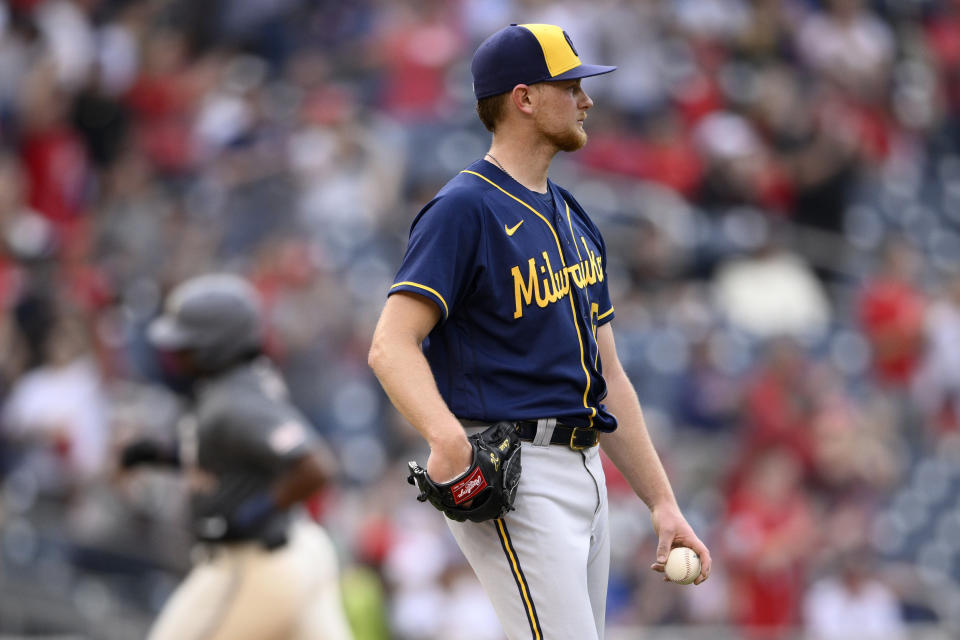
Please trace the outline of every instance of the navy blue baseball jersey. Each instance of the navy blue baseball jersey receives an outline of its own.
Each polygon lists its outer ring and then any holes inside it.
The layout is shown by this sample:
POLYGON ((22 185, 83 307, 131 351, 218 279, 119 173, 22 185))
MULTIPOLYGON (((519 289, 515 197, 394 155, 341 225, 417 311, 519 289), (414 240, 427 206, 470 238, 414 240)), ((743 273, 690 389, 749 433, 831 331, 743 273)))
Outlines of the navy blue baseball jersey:
POLYGON ((453 178, 420 212, 412 224, 408 248, 390 293, 409 291, 425 297, 438 305, 442 317, 422 345, 443 399, 457 417, 491 422, 555 417, 567 424, 613 431, 617 421, 601 403, 606 393, 596 339, 597 328, 614 317, 607 284, 605 247, 600 232, 571 194, 548 181, 549 193, 539 194, 528 190, 492 164, 479 160, 453 178))

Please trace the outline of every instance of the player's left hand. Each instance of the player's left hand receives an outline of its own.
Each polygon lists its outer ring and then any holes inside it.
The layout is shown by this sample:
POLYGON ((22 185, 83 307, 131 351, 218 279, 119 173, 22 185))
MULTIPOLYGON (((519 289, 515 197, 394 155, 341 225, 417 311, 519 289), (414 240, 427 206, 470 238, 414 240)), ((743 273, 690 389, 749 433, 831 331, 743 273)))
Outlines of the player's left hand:
POLYGON ((658 541, 656 562, 651 565, 651 569, 663 573, 665 569, 665 565, 670 549, 675 547, 684 546, 692 549, 699 555, 701 563, 701 572, 693 584, 700 584, 709 577, 712 563, 710 553, 707 547, 696 535, 675 504, 669 504, 655 507, 651 512, 654 530, 658 537, 658 541))

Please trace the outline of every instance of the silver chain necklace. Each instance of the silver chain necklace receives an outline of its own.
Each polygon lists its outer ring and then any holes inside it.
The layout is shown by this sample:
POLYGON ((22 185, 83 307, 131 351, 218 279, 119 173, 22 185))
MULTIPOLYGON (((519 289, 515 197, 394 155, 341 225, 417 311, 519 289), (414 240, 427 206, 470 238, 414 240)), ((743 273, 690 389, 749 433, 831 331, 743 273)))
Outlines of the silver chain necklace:
MULTIPOLYGON (((492 153, 486 152, 485 157, 491 158, 496 165, 507 175, 516 182, 517 182, 522 186, 526 186, 521 183, 508 171, 505 168, 496 157, 491 154, 492 153)), ((536 193, 542 196, 544 194, 534 191, 532 193, 536 193)), ((549 194, 549 186, 547 192, 549 194)))
POLYGON ((491 158, 494 162, 503 172, 516 181, 516 179, 505 168, 496 157, 491 154, 492 153, 486 152, 485 157, 491 158))

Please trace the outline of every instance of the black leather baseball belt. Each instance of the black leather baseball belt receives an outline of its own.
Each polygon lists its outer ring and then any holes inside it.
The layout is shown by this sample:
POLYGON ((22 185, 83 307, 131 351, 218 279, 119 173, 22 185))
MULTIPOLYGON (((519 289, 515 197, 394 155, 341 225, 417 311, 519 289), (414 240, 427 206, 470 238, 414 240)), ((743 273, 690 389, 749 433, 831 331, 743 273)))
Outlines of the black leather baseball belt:
MULTIPOLYGON (((557 423, 553 428, 550 444, 561 444, 566 445, 575 450, 583 450, 597 445, 600 432, 596 429, 588 427, 576 427, 557 423)), ((516 421, 517 433, 521 440, 533 442, 537 434, 538 426, 538 421, 516 421)))

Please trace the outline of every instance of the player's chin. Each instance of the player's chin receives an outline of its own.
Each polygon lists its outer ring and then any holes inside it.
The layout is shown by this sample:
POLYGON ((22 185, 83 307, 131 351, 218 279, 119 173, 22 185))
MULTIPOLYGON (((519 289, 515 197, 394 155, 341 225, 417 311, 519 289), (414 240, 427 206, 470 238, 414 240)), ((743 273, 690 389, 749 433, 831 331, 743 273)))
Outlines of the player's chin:
POLYGON ((578 123, 578 125, 566 135, 558 137, 555 142, 557 146, 561 151, 570 152, 575 151, 583 147, 586 143, 588 139, 588 135, 582 128, 582 124, 578 123))

